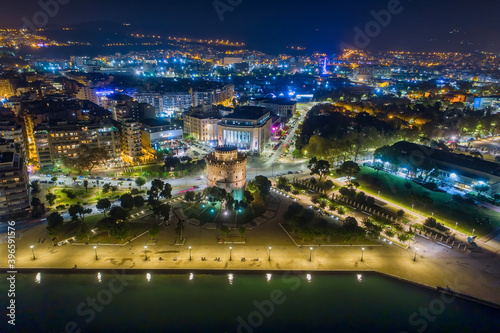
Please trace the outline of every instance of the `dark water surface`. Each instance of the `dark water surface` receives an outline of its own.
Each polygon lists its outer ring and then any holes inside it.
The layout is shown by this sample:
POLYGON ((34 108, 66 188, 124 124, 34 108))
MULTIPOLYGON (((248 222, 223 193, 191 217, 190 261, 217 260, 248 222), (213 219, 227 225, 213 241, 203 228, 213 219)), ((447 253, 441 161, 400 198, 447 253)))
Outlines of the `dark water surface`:
MULTIPOLYGON (((35 274, 16 274, 16 326, 7 325, 8 318, 4 315, 0 324, 0 332, 360 332, 497 332, 500 311, 472 302, 443 295, 437 292, 374 274, 363 274, 361 283, 355 273, 329 274, 312 273, 309 282, 305 273, 273 274, 268 283, 266 273, 234 273, 232 285, 226 273, 214 274, 202 274, 194 273, 191 281, 189 274, 169 274, 151 273, 151 280, 147 282, 146 273, 102 273, 100 284, 96 273, 74 274, 41 273, 41 283, 35 283, 35 274)), ((6 275, 1 274, 2 314, 8 305, 6 275)))

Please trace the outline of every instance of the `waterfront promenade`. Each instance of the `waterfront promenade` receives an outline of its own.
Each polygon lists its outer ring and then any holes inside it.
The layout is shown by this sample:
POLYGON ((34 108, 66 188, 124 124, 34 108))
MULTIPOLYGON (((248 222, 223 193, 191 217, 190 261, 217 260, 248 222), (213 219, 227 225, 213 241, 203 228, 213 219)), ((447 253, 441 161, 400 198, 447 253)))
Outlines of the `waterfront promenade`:
MULTIPOLYGON (((46 233, 45 226, 38 226, 23 232, 22 237, 16 240, 16 269, 35 268, 40 270, 54 268, 72 270, 76 265, 78 270, 93 269, 132 269, 151 270, 160 269, 183 270, 221 270, 234 273, 239 270, 254 270, 263 272, 297 270, 309 272, 320 271, 375 271, 434 288, 438 286, 449 287, 453 290, 495 303, 500 305, 500 259, 494 249, 483 246, 472 252, 446 248, 428 240, 418 237, 415 245, 406 250, 390 243, 367 241, 367 245, 317 246, 297 246, 280 225, 283 213, 288 206, 287 199, 283 199, 275 218, 258 227, 247 231, 245 244, 217 244, 218 230, 209 230, 187 224, 184 234, 186 241, 183 246, 174 245, 175 237, 174 226, 162 227, 156 245, 148 244, 149 238, 147 234, 125 245, 98 245, 96 261, 94 244, 54 246, 46 233), (30 245, 34 245, 35 261, 34 259, 30 245), (415 247, 419 248, 415 259, 415 247), (365 248, 362 261, 362 247, 365 248), (37 241, 45 239, 44 244, 37 241)), ((7 258, 7 247, 3 243, 0 257, 7 258)), ((6 268, 7 261, 3 259, 0 268, 6 268)))

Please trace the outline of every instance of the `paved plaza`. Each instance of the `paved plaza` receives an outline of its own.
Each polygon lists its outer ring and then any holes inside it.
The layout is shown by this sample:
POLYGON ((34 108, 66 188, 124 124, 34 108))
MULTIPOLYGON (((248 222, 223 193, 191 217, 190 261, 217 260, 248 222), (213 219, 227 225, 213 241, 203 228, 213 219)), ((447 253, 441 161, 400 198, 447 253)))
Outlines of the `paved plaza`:
MULTIPOLYGON (((22 237, 17 240, 16 265, 17 269, 28 268, 47 269, 51 268, 72 269, 76 265, 78 270, 93 269, 128 269, 215 270, 236 271, 241 270, 276 271, 297 270, 310 272, 317 271, 376 271, 432 287, 441 286, 479 298, 500 304, 500 268, 498 254, 495 249, 483 244, 473 251, 466 251, 448 248, 426 239, 417 237, 417 243, 406 249, 385 242, 364 246, 363 261, 361 261, 362 245, 356 246, 345 245, 341 246, 313 246, 312 252, 309 246, 297 246, 281 227, 283 213, 291 202, 290 199, 281 198, 281 203, 276 216, 260 226, 246 232, 246 244, 217 244, 218 230, 209 230, 193 225, 187 224, 184 233, 186 240, 184 245, 176 246, 174 226, 162 227, 155 245, 148 244, 149 238, 147 234, 125 245, 97 245, 98 261, 95 257, 94 244, 53 246, 43 224, 23 232, 22 237), (30 245, 34 245, 36 259, 34 261, 30 245), (415 247, 419 248, 415 259, 415 247), (146 254, 143 246, 147 245, 146 254), (42 244, 39 240, 45 240, 42 244)), ((2 246, 2 257, 6 257, 6 246, 2 246)))

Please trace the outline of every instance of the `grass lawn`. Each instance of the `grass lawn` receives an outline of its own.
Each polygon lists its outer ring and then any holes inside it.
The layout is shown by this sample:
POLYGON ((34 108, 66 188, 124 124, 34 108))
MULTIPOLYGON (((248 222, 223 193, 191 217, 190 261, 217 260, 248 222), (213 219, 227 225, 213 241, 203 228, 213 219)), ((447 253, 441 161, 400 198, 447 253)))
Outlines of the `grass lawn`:
POLYGON ((141 167, 137 167, 137 166, 132 168, 133 172, 125 172, 124 171, 123 176, 132 177, 137 177, 142 176, 141 172, 142 169, 142 173, 147 172, 151 174, 154 172, 158 172, 161 176, 164 172, 163 168, 163 164, 153 164, 151 165, 146 165, 141 167))
POLYGON ((288 224, 283 224, 283 226, 294 240, 297 244, 302 245, 363 245, 373 245, 377 244, 376 242, 367 237, 363 235, 333 234, 329 236, 312 237, 308 237, 301 235, 297 232, 293 232, 288 224))
MULTIPOLYGON (((75 189, 71 188, 63 189, 57 188, 52 193, 56 194, 57 198, 54 207, 64 204, 65 205, 67 204, 72 205, 78 203, 91 203, 99 201, 99 194, 97 189, 89 188, 87 192, 83 189, 75 189), (66 190, 71 191, 77 197, 70 199, 67 194, 61 191, 66 190)), ((100 197, 105 198, 112 199, 119 198, 122 194, 129 193, 129 190, 118 190, 114 192, 103 193, 101 192, 100 197)))
MULTIPOLYGON (((88 240, 83 240, 83 242, 93 243, 110 244, 124 244, 130 239, 134 238, 148 230, 149 230, 150 224, 140 223, 130 223, 131 230, 129 236, 125 240, 116 239, 112 237, 108 236, 108 232, 100 232, 96 235, 92 237, 88 240)), ((149 238, 149 234, 144 236, 149 238)))
POLYGON ((479 208, 471 204, 458 203, 452 199, 452 195, 445 193, 435 192, 428 190, 413 182, 409 181, 411 188, 405 187, 406 180, 402 178, 382 172, 377 173, 374 169, 366 167, 361 167, 361 171, 356 180, 361 186, 359 190, 366 192, 376 197, 380 190, 381 197, 411 210, 412 206, 412 201, 409 196, 412 191, 419 194, 426 193, 434 202, 426 207, 422 203, 415 201, 414 211, 419 211, 426 216, 431 216, 433 212, 435 218, 449 227, 455 228, 455 223, 458 222, 458 230, 470 235, 475 228, 475 234, 482 236, 499 227, 500 227, 500 214, 492 210, 484 208, 479 208), (476 218, 490 218, 492 223, 487 225, 485 224, 480 225, 476 223, 476 218), (378 185, 372 182, 368 182, 363 179, 363 175, 375 177, 379 180, 378 185))

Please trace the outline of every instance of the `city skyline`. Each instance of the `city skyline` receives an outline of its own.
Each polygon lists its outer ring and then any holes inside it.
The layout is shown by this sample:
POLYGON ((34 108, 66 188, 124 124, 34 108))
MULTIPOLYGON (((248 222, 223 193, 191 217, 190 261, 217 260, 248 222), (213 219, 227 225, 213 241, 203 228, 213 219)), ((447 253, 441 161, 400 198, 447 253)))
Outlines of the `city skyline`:
POLYGON ((429 1, 391 0, 377 1, 333 2, 313 1, 306 4, 299 1, 279 3, 232 1, 233 6, 224 0, 200 2, 193 6, 182 2, 163 2, 154 1, 147 6, 138 1, 129 1, 126 6, 116 0, 103 3, 83 2, 74 0, 55 5, 51 0, 47 0, 45 8, 36 1, 26 1, 9 5, 9 11, 1 11, 0 18, 4 27, 19 28, 26 26, 26 22, 39 22, 38 27, 48 29, 67 24, 81 27, 109 22, 130 24, 129 28, 139 33, 170 35, 197 38, 219 38, 245 42, 250 48, 273 53, 283 52, 292 47, 305 48, 308 53, 323 52, 330 54, 338 53, 343 45, 352 45, 361 49, 380 50, 435 51, 500 51, 500 40, 496 32, 499 24, 494 18, 495 10, 490 9, 500 6, 492 1, 479 6, 466 0, 433 2, 429 1), (368 38, 358 36, 366 31, 368 25, 368 38), (389 7, 394 9, 390 15, 386 16, 389 7), (379 27, 373 26, 371 22, 380 23, 379 27), (295 11, 301 7, 300 15, 295 11), (48 15, 37 15, 45 11, 48 15))

